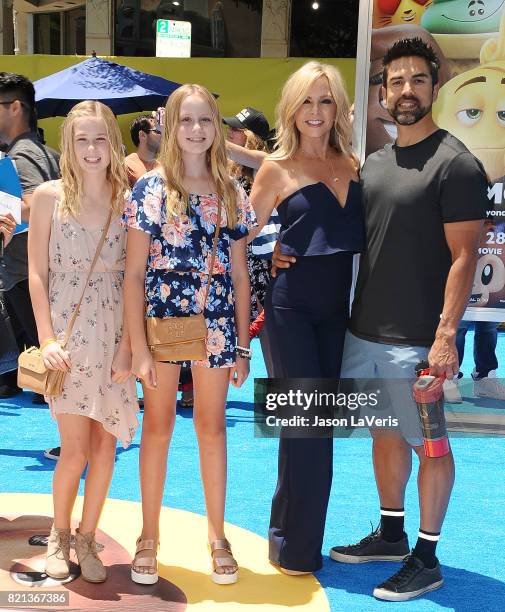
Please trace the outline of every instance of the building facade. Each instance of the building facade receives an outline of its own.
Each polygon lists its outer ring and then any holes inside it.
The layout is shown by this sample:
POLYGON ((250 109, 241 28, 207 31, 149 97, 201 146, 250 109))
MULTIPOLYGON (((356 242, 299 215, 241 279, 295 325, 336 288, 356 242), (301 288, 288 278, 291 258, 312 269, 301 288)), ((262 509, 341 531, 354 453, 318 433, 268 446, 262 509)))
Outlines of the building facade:
POLYGON ((2 7, 0 14, 0 53, 88 55, 94 50, 99 55, 134 56, 155 56, 156 20, 163 19, 190 21, 192 28, 191 57, 355 57, 356 35, 359 3, 353 0, 322 0, 315 2, 308 0, 0 0, 2 7))

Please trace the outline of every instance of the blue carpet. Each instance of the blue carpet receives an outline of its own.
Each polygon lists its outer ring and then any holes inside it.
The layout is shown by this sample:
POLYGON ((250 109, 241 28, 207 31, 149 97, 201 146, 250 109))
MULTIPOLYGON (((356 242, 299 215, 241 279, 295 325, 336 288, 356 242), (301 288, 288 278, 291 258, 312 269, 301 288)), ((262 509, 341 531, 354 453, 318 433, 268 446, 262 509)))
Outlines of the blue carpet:
MULTIPOLYGON (((452 441, 457 471, 456 482, 438 550, 446 583, 443 589, 409 603, 389 604, 376 601, 370 596, 373 587, 394 572, 399 565, 382 563, 357 566, 338 564, 325 557, 324 568, 316 575, 325 589, 333 611, 348 610, 356 612, 397 608, 417 612, 440 610, 502 612, 505 608, 505 567, 503 560, 505 489, 503 476, 505 452, 505 440, 501 438, 459 438, 452 441)), ((267 532, 271 494, 275 488, 277 440, 254 438, 252 403, 253 376, 264 376, 259 344, 254 342, 255 355, 251 376, 243 388, 230 390, 227 417, 229 457, 229 481, 226 520, 264 536, 267 532)), ((32 406, 30 393, 25 393, 11 400, 0 402, 0 480, 2 492, 50 493, 54 462, 44 459, 40 450, 57 444, 57 430, 45 406, 32 406)), ((356 541, 370 531, 370 523, 378 520, 378 500, 372 472, 369 439, 340 439, 335 441, 334 479, 324 543, 325 556, 331 545, 356 541)), ((169 506, 204 514, 204 501, 199 478, 198 455, 190 411, 181 410, 178 415, 169 457, 169 469, 163 504, 169 506)), ((135 501, 140 499, 137 462, 140 436, 138 432, 134 444, 127 450, 118 449, 116 466, 109 497, 135 501)), ((419 516, 414 476, 409 484, 406 502, 406 526, 412 546, 416 538, 419 516)), ((501 333, 498 346, 499 376, 505 379, 505 334, 501 333)), ((462 369, 469 374, 473 367, 471 361, 473 333, 467 333, 467 356, 462 369)))

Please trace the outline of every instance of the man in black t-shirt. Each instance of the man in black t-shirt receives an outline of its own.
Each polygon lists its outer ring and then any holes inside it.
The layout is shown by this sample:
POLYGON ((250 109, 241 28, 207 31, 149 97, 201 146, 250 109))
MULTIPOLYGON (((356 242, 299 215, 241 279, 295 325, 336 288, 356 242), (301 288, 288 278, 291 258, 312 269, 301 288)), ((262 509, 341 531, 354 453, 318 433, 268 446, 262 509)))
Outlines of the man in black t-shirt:
POLYGON ((461 142, 434 124, 430 109, 438 91, 438 61, 432 50, 420 40, 403 40, 393 45, 384 58, 383 97, 398 129, 397 141, 368 157, 362 173, 367 244, 360 265, 350 326, 343 358, 342 377, 395 379, 387 386, 393 410, 399 418, 401 431, 372 430, 374 469, 381 505, 381 523, 379 528, 356 545, 334 547, 330 553, 332 558, 342 562, 405 559, 402 569, 373 590, 379 599, 397 601, 410 599, 442 585, 443 579, 435 551, 454 480, 453 453, 438 458, 426 457, 422 444, 421 427, 411 392, 415 363, 427 359, 432 375, 451 378, 458 372, 459 364, 455 341, 457 328, 470 294, 477 258, 477 250, 487 207, 487 179, 483 167, 461 142), (420 461, 418 487, 421 511, 419 537, 410 555, 407 535, 404 531, 404 494, 411 470, 411 449, 415 449, 420 461))
MULTIPOLYGON (((374 471, 381 504, 381 522, 377 529, 355 545, 333 547, 330 552, 331 559, 347 563, 371 561, 404 561, 402 568, 373 591, 377 598, 394 601, 408 600, 442 586, 443 580, 435 550, 454 481, 454 464, 451 452, 442 457, 427 457, 423 449, 420 419, 412 395, 414 368, 419 361, 428 360, 432 375, 454 377, 459 368, 455 339, 459 322, 467 304, 475 271, 478 246, 487 207, 487 178, 481 164, 462 143, 445 131, 438 129, 432 118, 431 108, 438 91, 438 58, 426 43, 416 38, 397 41, 384 56, 382 96, 399 132, 396 142, 373 154, 366 161, 362 174, 367 249, 361 259, 349 331, 346 337, 341 378, 368 379, 380 378, 389 397, 392 411, 399 417, 400 429, 372 429, 374 471), (412 448, 419 457, 420 467, 418 481, 421 521, 417 544, 410 555, 407 535, 404 531, 404 496, 412 465, 412 448)), ((274 255, 274 265, 285 267, 295 258, 274 255)))
MULTIPOLYGON (((0 288, 3 292, 7 308, 20 349, 22 351, 25 345, 38 345, 38 337, 28 287, 27 225, 32 194, 37 186, 46 181, 59 178, 59 155, 42 143, 36 130, 35 95, 33 84, 24 76, 12 73, 0 72, 0 141, 7 143, 6 153, 15 163, 22 189, 22 220, 26 223, 18 227, 9 245, 5 248, 3 260, 0 264, 0 288)), ((19 392, 16 381, 16 371, 6 373, 0 377, 0 398, 12 396, 19 392)), ((44 402, 43 396, 34 395, 36 403, 44 402)))

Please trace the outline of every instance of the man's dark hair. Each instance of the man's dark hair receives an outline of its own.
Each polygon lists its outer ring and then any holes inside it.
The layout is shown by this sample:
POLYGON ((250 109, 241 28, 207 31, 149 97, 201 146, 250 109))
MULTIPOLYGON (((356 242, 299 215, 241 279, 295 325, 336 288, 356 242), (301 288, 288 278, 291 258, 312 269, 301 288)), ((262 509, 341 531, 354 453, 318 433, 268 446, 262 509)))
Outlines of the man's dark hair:
POLYGON ((387 51, 383 59, 383 67, 382 82, 385 87, 387 83, 387 76, 389 65, 395 60, 405 57, 419 57, 425 60, 429 68, 433 86, 438 83, 438 74, 440 66, 440 61, 436 54, 433 50, 431 46, 418 37, 401 39, 395 42, 387 51))
POLYGON ((136 148, 138 147, 140 142, 139 135, 140 130, 148 134, 153 127, 153 126, 148 115, 140 115, 133 121, 130 127, 130 131, 131 139, 136 148))
POLYGON ((32 82, 24 76, 19 74, 4 72, 0 72, 0 95, 8 96, 15 100, 19 100, 22 104, 23 112, 26 119, 29 124, 31 131, 36 131, 37 127, 37 120, 35 104, 35 90, 32 82))

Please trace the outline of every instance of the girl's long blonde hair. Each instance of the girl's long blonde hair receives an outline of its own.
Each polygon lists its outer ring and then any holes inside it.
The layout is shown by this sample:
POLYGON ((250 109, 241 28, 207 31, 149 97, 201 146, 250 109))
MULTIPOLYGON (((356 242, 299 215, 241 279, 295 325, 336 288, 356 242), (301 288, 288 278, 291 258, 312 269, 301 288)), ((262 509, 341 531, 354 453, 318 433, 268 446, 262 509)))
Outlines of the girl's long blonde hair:
POLYGON ((60 210, 65 214, 79 215, 83 190, 83 175, 75 155, 74 146, 74 124, 76 119, 84 117, 96 117, 104 120, 110 151, 110 163, 108 167, 106 176, 111 188, 111 209, 114 214, 118 215, 122 213, 124 208, 124 200, 128 187, 128 182, 121 135, 117 121, 109 107, 99 102, 88 100, 76 104, 67 115, 62 124, 60 145, 61 153, 60 162, 62 190, 63 194, 60 203, 60 210))
POLYGON ((339 151, 347 154, 351 153, 350 145, 351 139, 351 126, 349 118, 349 102, 342 77, 338 69, 328 64, 324 64, 316 61, 310 61, 300 68, 289 77, 283 88, 280 100, 276 108, 276 135, 274 151, 268 158, 280 160, 293 158, 299 146, 300 135, 295 123, 295 115, 307 97, 310 88, 319 77, 327 78, 331 94, 335 102, 337 110, 334 125, 331 130, 329 143, 339 151))
POLYGON ((180 118, 180 108, 184 99, 191 95, 199 95, 209 104, 215 131, 215 136, 212 144, 207 153, 207 165, 212 178, 216 186, 217 198, 222 198, 227 217, 228 227, 233 228, 237 221, 237 192, 235 186, 228 173, 225 143, 221 117, 217 104, 212 94, 203 86, 196 84, 185 84, 178 88, 168 99, 165 109, 165 121, 159 155, 159 160, 166 182, 166 202, 167 212, 173 216, 179 216, 188 212, 189 200, 189 195, 183 184, 184 176, 184 165, 180 148, 177 142, 177 134, 180 118))

